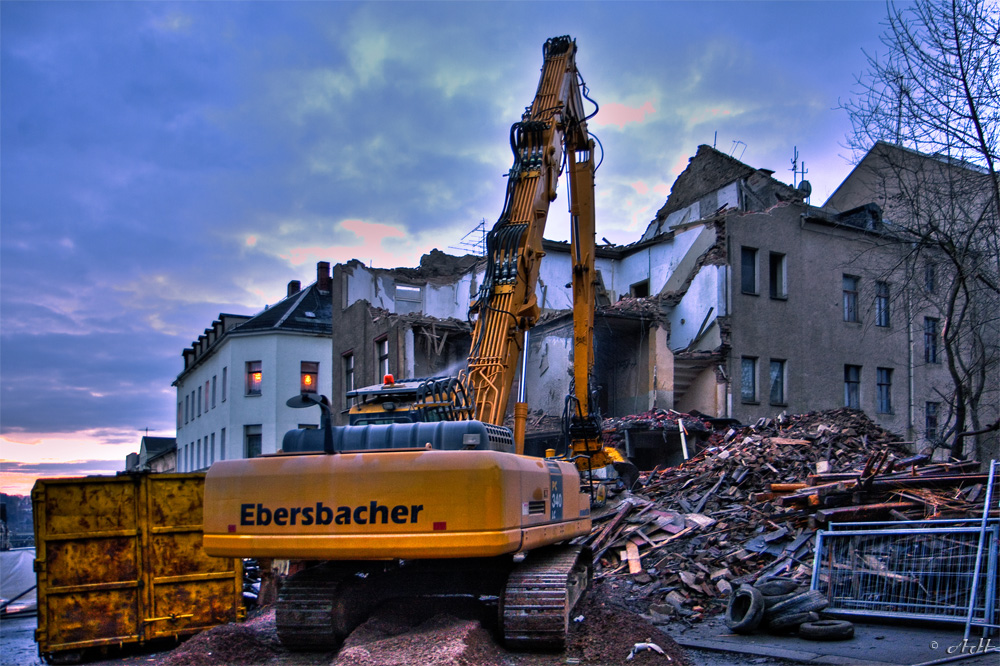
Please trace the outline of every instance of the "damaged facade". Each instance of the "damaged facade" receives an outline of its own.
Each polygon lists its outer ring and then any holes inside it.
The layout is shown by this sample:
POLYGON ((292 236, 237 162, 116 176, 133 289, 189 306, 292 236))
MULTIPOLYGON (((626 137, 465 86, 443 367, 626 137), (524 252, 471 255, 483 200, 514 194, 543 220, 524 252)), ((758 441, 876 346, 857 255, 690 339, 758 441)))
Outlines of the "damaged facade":
MULTIPOLYGON (((945 415, 931 412, 949 383, 940 348, 940 330, 927 329, 928 314, 900 297, 906 281, 887 277, 899 263, 898 248, 880 241, 884 232, 880 206, 868 203, 840 212, 806 204, 807 190, 776 181, 769 170, 756 169, 703 145, 672 187, 670 196, 637 242, 626 246, 599 245, 596 256, 595 381, 603 417, 621 417, 661 408, 748 423, 783 412, 797 414, 846 406, 864 409, 879 425, 908 439, 918 450, 939 438, 945 415)), ((387 373, 399 378, 453 376, 466 369, 472 327, 467 314, 484 276, 485 260, 475 256, 455 257, 434 249, 416 268, 373 268, 355 260, 332 267, 320 261, 316 283, 301 291, 296 280, 284 300, 254 317, 223 315, 184 353, 185 369, 177 378, 178 470, 202 469, 217 459, 274 452, 286 430, 318 423, 319 415, 285 407, 284 402, 298 391, 307 364, 316 371, 318 393, 330 396, 337 425, 347 424, 348 390, 382 382, 387 373), (259 390, 246 387, 254 370, 264 378, 259 390)), ((546 241, 535 294, 542 314, 530 332, 524 373, 529 414, 529 452, 551 445, 571 382, 573 325, 570 244, 546 241)))
MULTIPOLYGON (((614 417, 660 408, 749 422, 784 411, 798 413, 844 406, 862 408, 881 425, 912 440, 936 436, 920 409, 948 379, 939 364, 922 362, 937 341, 923 337, 922 313, 901 311, 884 293, 901 287, 882 281, 898 256, 879 242, 880 208, 869 205, 839 213, 805 204, 807 191, 776 181, 770 171, 755 169, 709 147, 702 145, 639 241, 628 246, 599 246, 596 262, 599 282, 595 329, 595 376, 603 415, 614 417)), ((334 379, 334 395, 343 396, 347 389, 380 382, 385 372, 411 377, 452 374, 463 367, 469 344, 468 307, 483 273, 475 257, 456 258, 437 251, 424 257, 418 269, 371 269, 355 261, 335 267, 333 293, 343 325, 334 326, 334 361, 342 370, 334 379)), ((546 242, 536 293, 543 314, 530 333, 526 372, 527 401, 533 414, 561 415, 572 371, 572 325, 569 244, 546 242)))

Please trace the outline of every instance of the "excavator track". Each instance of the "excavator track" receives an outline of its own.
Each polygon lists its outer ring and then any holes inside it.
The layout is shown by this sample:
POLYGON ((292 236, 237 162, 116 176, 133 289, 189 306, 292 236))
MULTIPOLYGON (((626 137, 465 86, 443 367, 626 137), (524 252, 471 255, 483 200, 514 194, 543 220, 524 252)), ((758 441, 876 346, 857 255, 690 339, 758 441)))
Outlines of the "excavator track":
POLYGON ((548 548, 533 552, 510 573, 501 601, 500 616, 506 645, 512 649, 563 649, 566 644, 571 611, 592 581, 592 557, 589 550, 578 545, 548 548))
POLYGON ((324 564, 300 572, 286 579, 279 593, 276 609, 276 628, 279 639, 286 648, 297 651, 332 651, 338 649, 342 642, 361 620, 350 602, 352 595, 347 593, 349 579, 353 578, 354 570, 324 564))

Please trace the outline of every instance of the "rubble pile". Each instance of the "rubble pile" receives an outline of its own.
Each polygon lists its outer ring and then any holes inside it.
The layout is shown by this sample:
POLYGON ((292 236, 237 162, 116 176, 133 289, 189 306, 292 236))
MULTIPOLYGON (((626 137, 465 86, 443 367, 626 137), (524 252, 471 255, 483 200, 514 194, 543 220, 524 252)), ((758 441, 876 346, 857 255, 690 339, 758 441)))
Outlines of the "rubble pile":
POLYGON ((602 423, 603 440, 605 445, 623 448, 626 430, 664 430, 681 431, 682 427, 686 434, 696 434, 707 437, 711 430, 711 426, 696 415, 684 414, 672 410, 654 409, 643 413, 624 417, 605 418, 602 423))
MULTIPOLYGON (((982 507, 976 504, 986 478, 973 472, 978 463, 929 464, 927 456, 911 456, 899 438, 882 429, 860 411, 843 409, 762 420, 752 426, 710 435, 706 448, 679 466, 643 473, 636 489, 594 515, 593 531, 584 542, 594 550, 598 578, 610 583, 616 595, 644 613, 697 620, 723 610, 731 590, 769 576, 781 575, 807 582, 811 573, 814 532, 829 522, 917 519, 969 515, 982 507)), ((625 420, 642 422, 646 414, 625 420)))

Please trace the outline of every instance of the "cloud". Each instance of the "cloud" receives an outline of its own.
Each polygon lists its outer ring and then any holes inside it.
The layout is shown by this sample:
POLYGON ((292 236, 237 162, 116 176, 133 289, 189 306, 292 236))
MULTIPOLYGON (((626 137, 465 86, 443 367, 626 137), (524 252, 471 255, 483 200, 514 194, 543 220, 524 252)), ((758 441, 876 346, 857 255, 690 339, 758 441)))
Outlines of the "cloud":
POLYGON ((646 115, 656 113, 652 102, 647 100, 641 107, 635 108, 616 103, 610 103, 602 104, 598 113, 589 123, 599 126, 616 125, 623 130, 625 125, 631 123, 642 124, 645 120, 646 115))

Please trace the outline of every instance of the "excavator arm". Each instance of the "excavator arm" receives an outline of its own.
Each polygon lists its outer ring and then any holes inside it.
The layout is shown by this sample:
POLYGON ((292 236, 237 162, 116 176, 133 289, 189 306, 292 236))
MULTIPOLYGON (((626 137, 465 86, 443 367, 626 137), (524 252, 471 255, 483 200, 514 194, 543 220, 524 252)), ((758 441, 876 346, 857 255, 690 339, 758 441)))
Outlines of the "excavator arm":
MULTIPOLYGON (((538 88, 532 103, 511 130, 511 147, 515 158, 508 175, 507 192, 503 211, 487 238, 487 267, 477 298, 470 308, 476 319, 469 362, 469 380, 474 390, 477 420, 498 425, 503 423, 527 330, 533 326, 541 312, 535 296, 540 261, 544 255, 542 241, 550 203, 555 199, 558 178, 568 165, 571 221, 572 281, 574 305, 574 373, 572 438, 574 453, 591 454, 600 451, 599 426, 594 423, 590 393, 590 376, 593 365, 593 327, 595 292, 594 144, 587 130, 587 117, 583 107, 584 89, 575 62, 576 44, 569 36, 548 39, 543 50, 544 60, 538 88)), ((523 425, 528 406, 519 402, 515 407, 515 445, 523 452, 523 425)))

